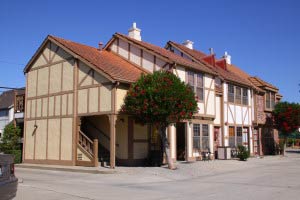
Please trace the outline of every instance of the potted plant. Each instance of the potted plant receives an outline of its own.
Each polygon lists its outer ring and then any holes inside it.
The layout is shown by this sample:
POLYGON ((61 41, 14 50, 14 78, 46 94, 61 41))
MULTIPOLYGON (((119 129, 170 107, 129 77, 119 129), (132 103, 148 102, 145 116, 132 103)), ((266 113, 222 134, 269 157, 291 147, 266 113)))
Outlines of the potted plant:
POLYGON ((240 160, 241 161, 248 161, 246 160, 250 157, 250 153, 245 146, 241 145, 238 146, 238 151, 237 156, 240 160))

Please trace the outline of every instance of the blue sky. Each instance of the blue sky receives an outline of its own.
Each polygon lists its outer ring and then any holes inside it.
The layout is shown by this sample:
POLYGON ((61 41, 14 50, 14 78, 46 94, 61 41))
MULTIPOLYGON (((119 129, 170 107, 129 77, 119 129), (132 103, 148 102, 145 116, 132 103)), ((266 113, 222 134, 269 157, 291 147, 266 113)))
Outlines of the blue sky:
POLYGON ((100 41, 107 42, 115 31, 127 34, 128 29, 135 20, 138 27, 142 29, 142 39, 146 41, 163 47, 168 40, 182 42, 187 39, 194 41, 194 47, 208 53, 208 48, 213 47, 218 57, 223 55, 227 50, 232 57, 233 63, 252 75, 256 75, 279 87, 281 93, 286 101, 300 102, 300 67, 298 61, 300 57, 300 0, 256 0, 246 1, 230 0, 166 1, 133 1, 129 0, 123 1, 64 1, 60 0, 38 1, 1 0, 0 5, 0 86, 20 87, 25 85, 25 80, 23 72, 24 67, 46 36, 51 34, 96 47, 100 41))

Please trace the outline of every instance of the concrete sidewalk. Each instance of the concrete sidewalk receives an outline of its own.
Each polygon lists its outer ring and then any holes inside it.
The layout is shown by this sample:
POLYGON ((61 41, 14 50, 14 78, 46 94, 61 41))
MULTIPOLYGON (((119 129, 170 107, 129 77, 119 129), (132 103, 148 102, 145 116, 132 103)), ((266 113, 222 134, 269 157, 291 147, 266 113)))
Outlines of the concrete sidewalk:
POLYGON ((99 174, 113 174, 117 173, 115 169, 112 169, 104 167, 92 167, 74 166, 68 166, 54 165, 36 164, 27 164, 24 163, 20 164, 15 164, 15 169, 22 168, 32 169, 47 170, 59 171, 76 172, 82 173, 99 174))

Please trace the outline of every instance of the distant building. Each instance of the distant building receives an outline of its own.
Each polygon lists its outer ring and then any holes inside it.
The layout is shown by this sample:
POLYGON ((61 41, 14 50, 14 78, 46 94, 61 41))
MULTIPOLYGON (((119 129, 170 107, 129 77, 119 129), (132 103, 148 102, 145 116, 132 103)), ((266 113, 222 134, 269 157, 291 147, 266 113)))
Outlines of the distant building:
POLYGON ((20 113, 24 113, 24 102, 23 104, 21 100, 20 102, 20 98, 23 99, 23 103, 25 99, 25 88, 21 88, 17 90, 10 90, 3 92, 0 96, 0 140, 1 140, 4 130, 5 126, 10 123, 14 123, 15 125, 19 125, 22 130, 23 126, 23 124, 24 116, 20 113))

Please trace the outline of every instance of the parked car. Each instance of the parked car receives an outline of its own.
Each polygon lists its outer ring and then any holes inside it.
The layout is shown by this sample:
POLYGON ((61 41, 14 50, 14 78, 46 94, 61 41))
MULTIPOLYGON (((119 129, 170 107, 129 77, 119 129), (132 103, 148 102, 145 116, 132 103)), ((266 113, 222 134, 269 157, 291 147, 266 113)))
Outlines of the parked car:
POLYGON ((15 176, 14 161, 14 156, 12 155, 4 154, 0 154, 0 199, 3 200, 9 200, 15 197, 16 196, 18 180, 15 176))

